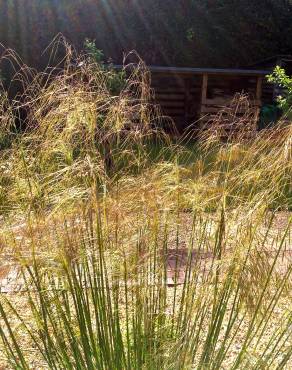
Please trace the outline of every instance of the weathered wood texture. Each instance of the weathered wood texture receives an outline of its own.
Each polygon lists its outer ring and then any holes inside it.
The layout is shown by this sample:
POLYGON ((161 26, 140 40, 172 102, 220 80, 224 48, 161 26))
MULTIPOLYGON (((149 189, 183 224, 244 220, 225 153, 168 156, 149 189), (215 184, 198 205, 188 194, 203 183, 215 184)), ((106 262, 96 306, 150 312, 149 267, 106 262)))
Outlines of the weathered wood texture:
POLYGON ((152 84, 155 94, 154 98, 155 103, 159 104, 163 115, 168 116, 174 120, 177 130, 181 132, 192 122, 196 120, 198 116, 198 112, 200 108, 200 101, 202 77, 198 76, 163 75, 162 75, 156 74, 152 76, 152 84))
MULTIPOLYGON (((213 115, 231 103, 236 93, 242 93, 248 96, 252 107, 258 114, 263 101, 266 103, 272 101, 273 97, 273 86, 264 82, 264 73, 260 72, 251 74, 240 71, 240 73, 229 71, 224 75, 224 71, 216 72, 216 70, 188 73, 179 70, 175 71, 158 71, 154 69, 152 72, 152 87, 155 93, 154 102, 160 105, 163 115, 171 117, 175 123, 178 131, 183 132, 187 127, 200 119, 202 121, 209 119, 209 115, 213 115)), ((245 113, 238 110, 237 115, 245 113)))

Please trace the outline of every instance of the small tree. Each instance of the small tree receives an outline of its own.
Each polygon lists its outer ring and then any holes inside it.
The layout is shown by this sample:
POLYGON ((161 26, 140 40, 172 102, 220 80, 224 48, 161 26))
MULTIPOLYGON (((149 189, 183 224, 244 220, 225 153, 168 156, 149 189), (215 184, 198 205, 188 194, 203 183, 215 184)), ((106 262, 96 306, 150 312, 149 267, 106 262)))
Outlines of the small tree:
POLYGON ((278 84, 279 86, 283 88, 283 93, 284 91, 283 97, 282 95, 278 96, 277 100, 280 108, 281 108, 283 112, 287 117, 287 118, 292 119, 292 77, 289 77, 286 73, 284 69, 279 66, 277 66, 274 70, 272 74, 268 76, 268 80, 269 82, 278 84))

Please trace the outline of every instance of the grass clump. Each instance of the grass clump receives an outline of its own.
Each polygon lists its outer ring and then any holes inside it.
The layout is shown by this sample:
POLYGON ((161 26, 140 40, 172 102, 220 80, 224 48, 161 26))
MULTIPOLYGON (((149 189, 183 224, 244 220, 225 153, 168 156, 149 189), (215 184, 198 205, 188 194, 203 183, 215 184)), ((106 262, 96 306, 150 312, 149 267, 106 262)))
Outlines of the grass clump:
POLYGON ((13 112, 6 99, 1 120, 1 134, 6 143, 0 153, 1 171, 0 205, 1 219, 0 247, 2 264, 0 271, 0 363, 12 369, 259 369, 282 369, 291 367, 291 256, 289 250, 291 243, 292 169, 291 160, 292 126, 288 123, 246 137, 244 128, 239 129, 236 136, 222 138, 222 115, 218 114, 211 129, 205 130, 196 143, 186 137, 181 140, 172 140, 159 128, 160 114, 152 104, 149 75, 144 65, 125 67, 128 72, 123 88, 117 93, 109 88, 113 71, 103 67, 90 56, 76 56, 69 47, 65 68, 40 74, 26 70, 22 105, 27 108, 26 130, 16 135, 12 124, 13 112), (1 271, 11 272, 14 281, 1 286, 1 271))
POLYGON ((78 212, 62 225, 59 220, 51 220, 56 228, 32 230, 27 238, 34 253, 29 253, 22 240, 15 241, 14 249, 18 251, 19 280, 20 291, 9 295, 2 294, 0 308, 2 321, 0 334, 4 345, 5 355, 12 368, 31 369, 36 362, 39 368, 158 369, 218 368, 261 368, 263 363, 266 367, 284 368, 290 361, 289 329, 291 324, 291 315, 289 303, 291 280, 291 263, 283 269, 282 258, 290 236, 290 223, 274 236, 271 227, 274 215, 269 215, 270 222, 260 236, 258 214, 238 225, 236 231, 230 230, 223 211, 217 221, 203 214, 191 215, 188 233, 183 225, 184 214, 176 215, 159 211, 148 213, 135 212, 137 221, 126 234, 128 238, 121 240, 120 230, 126 226, 117 216, 111 225, 107 222, 112 211, 103 204, 98 204, 96 209, 87 210, 87 221, 81 222, 84 212, 78 212), (55 253, 54 257, 43 254, 48 244, 55 253), (25 310, 16 309, 20 303, 25 310))

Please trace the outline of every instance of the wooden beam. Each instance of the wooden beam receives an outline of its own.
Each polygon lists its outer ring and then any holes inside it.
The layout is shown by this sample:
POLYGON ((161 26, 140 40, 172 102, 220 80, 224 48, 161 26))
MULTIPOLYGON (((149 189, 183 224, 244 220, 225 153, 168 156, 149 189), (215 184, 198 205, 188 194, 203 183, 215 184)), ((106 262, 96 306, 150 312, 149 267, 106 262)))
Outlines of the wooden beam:
POLYGON ((207 96, 208 80, 208 74, 204 74, 203 76, 202 83, 201 102, 201 105, 206 104, 207 96))
MULTIPOLYGON (((198 75, 208 74, 217 75, 225 75, 240 76, 238 75, 247 76, 265 76, 271 72, 270 70, 265 70, 243 69, 237 69, 205 68, 198 68, 176 67, 171 67, 155 66, 149 65, 148 68, 150 72, 168 75, 171 74, 183 75, 186 74, 191 76, 195 74, 198 75)), ((113 68, 119 70, 123 70, 126 68, 121 65, 114 65, 113 68)), ((131 67, 134 68, 134 65, 131 67)))
POLYGON ((263 77, 259 77, 257 78, 256 95, 256 101, 258 104, 257 103, 256 114, 256 125, 258 125, 258 121, 259 119, 262 102, 262 91, 263 77))
POLYGON ((207 100, 207 96, 208 80, 208 74, 203 74, 202 80, 201 97, 200 115, 202 117, 204 114, 204 109, 206 105, 207 100))
POLYGON ((258 77, 257 79, 256 94, 256 99, 257 101, 261 101, 262 95, 262 87, 263 79, 262 77, 258 77))

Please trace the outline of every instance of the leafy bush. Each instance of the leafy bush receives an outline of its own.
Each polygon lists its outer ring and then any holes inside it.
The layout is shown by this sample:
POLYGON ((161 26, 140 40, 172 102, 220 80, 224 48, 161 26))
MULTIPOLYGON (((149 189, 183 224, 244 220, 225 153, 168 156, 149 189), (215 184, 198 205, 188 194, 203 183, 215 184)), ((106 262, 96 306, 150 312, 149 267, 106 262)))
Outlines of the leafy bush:
POLYGON ((280 107, 283 111, 287 118, 291 118, 292 120, 292 77, 290 77, 286 74, 284 69, 279 66, 277 66, 274 70, 272 74, 268 77, 268 81, 279 85, 283 90, 283 96, 278 96, 278 103, 280 107))
POLYGON ((109 90, 113 95, 118 95, 125 86, 126 84, 126 74, 124 70, 120 71, 114 69, 112 63, 106 63, 104 60, 104 56, 103 51, 98 49, 96 46, 95 41, 88 39, 86 39, 84 43, 85 50, 92 60, 97 64, 99 68, 107 72, 107 76, 106 83, 109 90))

